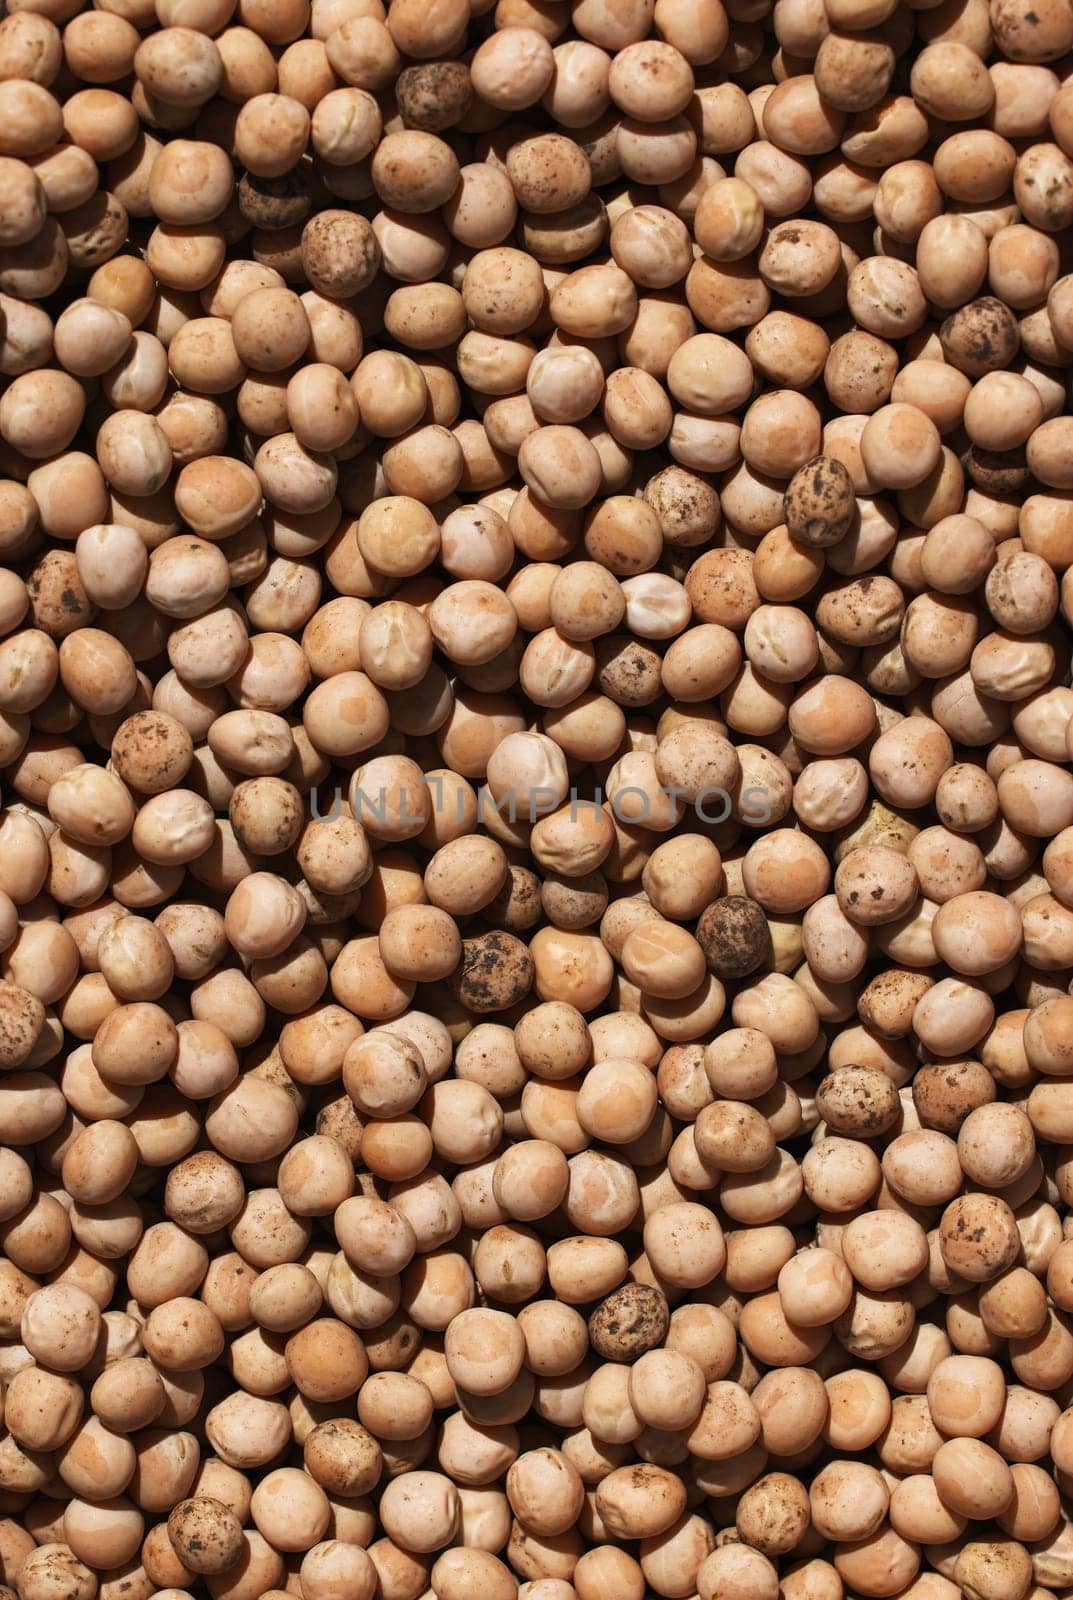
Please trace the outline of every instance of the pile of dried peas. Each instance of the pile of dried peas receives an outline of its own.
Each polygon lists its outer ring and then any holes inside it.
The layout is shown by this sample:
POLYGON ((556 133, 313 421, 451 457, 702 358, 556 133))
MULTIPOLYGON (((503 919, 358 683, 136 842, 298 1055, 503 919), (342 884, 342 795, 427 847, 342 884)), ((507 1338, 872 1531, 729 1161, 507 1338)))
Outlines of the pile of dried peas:
POLYGON ((0 27, 0 1319, 0 1600, 842 1600, 1045 1600, 1073 1589, 1073 415, 1073 10, 1055 0, 96 0, 9 0, 0 27))

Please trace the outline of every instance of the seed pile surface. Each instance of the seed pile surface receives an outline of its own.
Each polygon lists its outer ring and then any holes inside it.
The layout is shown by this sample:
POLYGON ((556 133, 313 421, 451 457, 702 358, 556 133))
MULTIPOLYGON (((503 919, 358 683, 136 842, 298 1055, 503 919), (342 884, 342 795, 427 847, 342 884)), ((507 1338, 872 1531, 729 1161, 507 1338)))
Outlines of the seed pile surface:
POLYGON ((0 1600, 1045 1600, 1073 1595, 1073 419, 1073 4, 1057 0, 97 0, 8 0, 0 44, 0 1600))

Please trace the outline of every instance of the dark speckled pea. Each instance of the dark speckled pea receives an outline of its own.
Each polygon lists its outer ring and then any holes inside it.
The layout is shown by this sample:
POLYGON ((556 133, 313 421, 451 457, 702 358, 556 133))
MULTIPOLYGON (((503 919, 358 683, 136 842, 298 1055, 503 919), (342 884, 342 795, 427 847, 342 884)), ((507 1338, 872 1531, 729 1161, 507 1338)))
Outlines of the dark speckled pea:
POLYGON ((975 380, 988 372, 1008 367, 1014 359, 1020 346, 1020 338, 1016 319, 1010 309, 995 297, 985 296, 959 308, 943 321, 940 330, 940 340, 945 360, 975 380))
POLYGON ((995 1081, 986 1068, 976 1060, 935 1063, 921 1068, 914 1079, 912 1089, 914 1106, 922 1125, 955 1136, 967 1116, 981 1105, 990 1103, 996 1099, 995 1081))
POLYGON ((300 163, 279 177, 262 177, 249 173, 243 174, 238 186, 238 200, 241 216, 254 227, 267 230, 278 230, 303 223, 311 213, 313 202, 311 168, 300 163))
POLYGON ((787 488, 785 498, 785 518, 788 531, 797 542, 816 548, 825 548, 839 543, 851 528, 857 509, 852 480, 846 467, 837 458, 820 455, 805 463, 794 475, 787 488))
POLYGON ((242 1527, 233 1512, 219 1500, 205 1496, 182 1500, 174 1507, 168 1518, 168 1537, 177 1556, 190 1571, 201 1574, 217 1574, 232 1568, 240 1558, 244 1547, 242 1527))
POLYGON ((1020 1240, 1013 1211, 1000 1197, 984 1193, 974 1193, 958 1197, 944 1210, 939 1231, 942 1256, 950 1270, 975 1283, 991 1281, 1012 1265, 1020 1248, 1020 1240))
POLYGON ((770 952, 770 931, 762 908, 759 903, 745 896, 732 895, 713 902, 703 911, 698 923, 696 933, 710 970, 724 981, 744 978, 762 966, 770 952))
POLYGON ((832 1132, 850 1137, 871 1138, 888 1131, 897 1120, 900 1104, 896 1088, 890 1078, 880 1071, 862 1066, 848 1066, 833 1072, 820 1083, 816 1096, 817 1108, 832 1132))
POLYGON ((463 941, 460 965, 449 981, 453 991, 468 1009, 480 1013, 504 1010, 524 999, 532 985, 534 970, 532 958, 523 942, 509 934, 494 931, 463 941))
POLYGON ((395 93, 400 115, 407 127, 435 133, 454 125, 465 116, 474 99, 468 67, 462 61, 440 61, 423 63, 405 68, 396 82, 395 93))
POLYGON ((605 1360, 623 1363, 631 1363, 650 1350, 663 1344, 669 1324, 669 1312, 666 1299, 660 1290, 644 1284, 626 1284, 612 1293, 598 1305, 589 1318, 589 1335, 592 1346, 605 1360))

